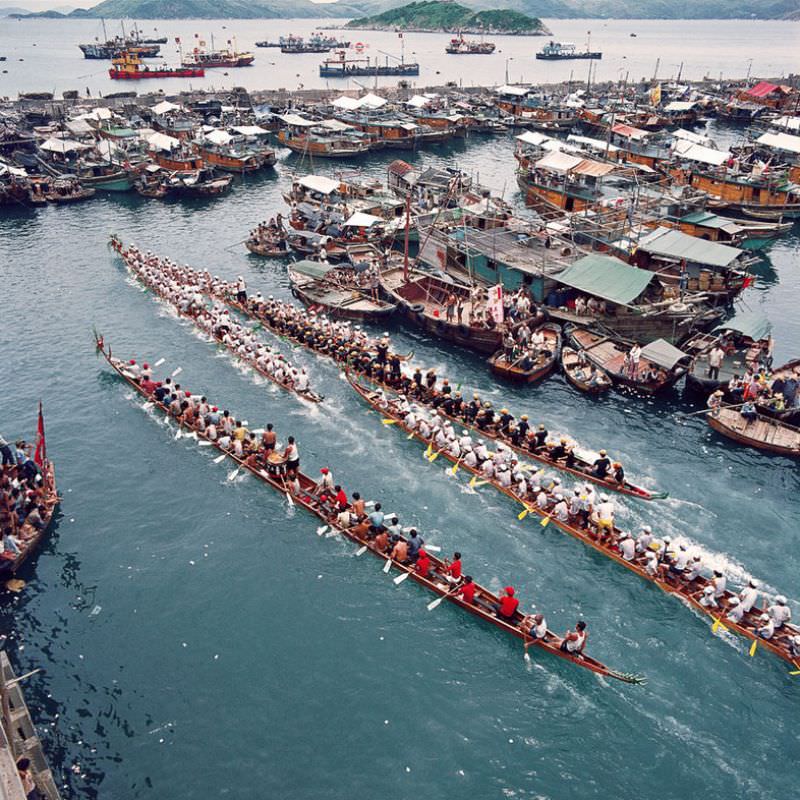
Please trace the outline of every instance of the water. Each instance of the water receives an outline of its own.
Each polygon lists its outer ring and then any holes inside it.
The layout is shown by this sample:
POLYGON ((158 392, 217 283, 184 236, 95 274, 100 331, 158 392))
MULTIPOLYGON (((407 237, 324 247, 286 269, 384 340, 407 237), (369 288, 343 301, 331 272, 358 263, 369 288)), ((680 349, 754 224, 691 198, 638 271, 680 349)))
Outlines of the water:
MULTIPOLYGON (((790 765, 798 754, 797 685, 784 662, 761 652, 749 659, 743 641, 711 634, 709 622, 551 526, 544 529, 489 487, 466 493, 467 476, 450 477, 442 460, 428 465, 417 442, 409 442, 363 406, 332 365, 302 350, 293 353, 327 401, 311 409, 241 370, 132 283, 106 247, 109 233, 230 278, 242 273, 254 290, 289 297, 284 264, 249 256, 239 242, 256 222, 281 208, 280 192, 297 160, 283 152, 274 173, 238 182, 229 198, 189 205, 105 195, 75 206, 6 213, 0 220, 2 429, 5 435, 33 434, 37 400, 45 401, 49 452, 57 464, 63 516, 40 556, 25 570, 26 589, 0 606, 7 647, 18 670, 44 667, 27 690, 52 766, 73 797, 179 799, 219 797, 346 798, 449 796, 548 798, 727 797, 782 800, 795 794, 790 765), (467 570, 495 589, 513 581, 527 610, 535 603, 560 632, 582 615, 590 622, 590 652, 614 667, 647 675, 646 688, 611 683, 537 652, 527 668, 520 643, 447 605, 426 612, 429 597, 408 582, 397 588, 370 555, 355 559, 353 545, 314 535, 318 522, 248 475, 227 481, 230 466, 160 424, 93 352, 94 325, 118 353, 182 368, 181 383, 233 409, 258 427, 272 420, 282 440, 294 432, 309 474, 328 464, 347 490, 377 498, 445 550, 461 549, 467 570)), ((798 616, 797 467, 789 461, 730 445, 695 418, 679 424, 673 412, 686 406, 678 394, 654 401, 612 396, 590 401, 555 375, 536 387, 515 389, 496 383, 481 360, 398 325, 390 328, 397 347, 465 385, 507 399, 510 408, 621 456, 637 480, 670 491, 671 500, 648 504, 622 500, 625 525, 650 523, 656 531, 687 538, 737 581, 754 575, 790 597, 798 616)), ((746 305, 763 308, 774 324, 778 362, 798 353, 798 231, 769 248, 746 305)), ((414 157, 431 164, 459 164, 517 203, 510 138, 477 138, 414 157)), ((383 177, 390 154, 361 161, 366 173, 383 177)))
MULTIPOLYGON (((534 55, 548 39, 541 37, 496 36, 497 51, 489 56, 454 56, 444 53, 449 34, 405 33, 405 58, 421 63, 420 75, 412 82, 421 88, 454 80, 466 86, 503 83, 507 75, 510 81, 556 82, 573 78, 577 83, 586 82, 590 62, 598 80, 652 78, 659 58, 658 77, 676 77, 682 64, 683 78, 746 76, 750 68, 753 75, 784 77, 797 69, 798 25, 781 21, 601 20, 545 20, 556 39, 584 45, 591 30, 591 47, 604 52, 602 61, 536 62, 534 55)), ((217 47, 234 38, 239 49, 255 51, 256 60, 251 67, 231 70, 208 69, 205 78, 138 81, 134 86, 108 78, 109 62, 85 60, 76 45, 104 38, 100 20, 0 20, 0 53, 9 59, 0 65, 0 96, 25 91, 89 90, 94 94, 125 90, 177 92, 191 88, 230 88, 235 85, 255 89, 284 87, 288 91, 311 87, 357 88, 356 82, 320 79, 317 66, 328 56, 317 54, 287 55, 276 49, 257 49, 254 42, 292 33, 306 36, 321 26, 343 24, 341 20, 160 20, 140 23, 143 34, 167 35, 169 43, 160 48, 167 63, 178 64, 177 36, 185 48, 193 46, 195 33, 210 45, 212 33, 217 47)), ((398 58, 402 47, 395 32, 342 31, 348 41, 369 45, 363 54, 385 61, 385 52, 398 58)), ((109 36, 121 32, 117 21, 106 21, 109 36)), ((380 78, 377 85, 395 86, 398 78, 380 78)), ((361 79, 360 84, 372 85, 375 79, 361 79)))

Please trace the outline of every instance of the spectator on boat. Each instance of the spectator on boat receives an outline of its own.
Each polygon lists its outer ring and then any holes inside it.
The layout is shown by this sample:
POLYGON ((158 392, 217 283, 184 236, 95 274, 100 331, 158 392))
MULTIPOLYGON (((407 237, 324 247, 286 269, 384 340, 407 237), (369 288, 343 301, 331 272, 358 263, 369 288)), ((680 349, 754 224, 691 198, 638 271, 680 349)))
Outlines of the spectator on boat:
POLYGON ((0 432, 0 454, 2 457, 2 466, 16 466, 16 459, 8 443, 0 432))
POLYGON ((3 530, 2 537, 2 553, 4 554, 8 553, 14 558, 20 554, 20 542, 13 533, 12 528, 8 527, 3 530))
POLYGON ((31 764, 30 759, 26 758, 21 758, 17 760, 16 765, 21 783, 27 800, 41 800, 42 796, 36 786, 34 778, 30 768, 31 764))
POLYGON ((717 390, 708 397, 706 404, 710 412, 712 417, 718 417, 722 406, 722 401, 724 394, 722 390, 717 390))
POLYGON ((725 352, 717 343, 708 354, 708 368, 707 377, 712 380, 719 380, 719 371, 725 356, 725 352))
POLYGON ((733 404, 738 404, 741 402, 744 390, 743 382, 738 374, 735 374, 728 383, 728 391, 731 397, 733 404))
POLYGON ((742 406, 740 410, 740 414, 749 424, 756 420, 758 415, 754 404, 751 400, 747 400, 742 406))
POLYGON ((635 379, 638 375, 639 371, 639 364, 642 350, 638 343, 634 343, 633 347, 629 350, 630 368, 630 377, 635 379))

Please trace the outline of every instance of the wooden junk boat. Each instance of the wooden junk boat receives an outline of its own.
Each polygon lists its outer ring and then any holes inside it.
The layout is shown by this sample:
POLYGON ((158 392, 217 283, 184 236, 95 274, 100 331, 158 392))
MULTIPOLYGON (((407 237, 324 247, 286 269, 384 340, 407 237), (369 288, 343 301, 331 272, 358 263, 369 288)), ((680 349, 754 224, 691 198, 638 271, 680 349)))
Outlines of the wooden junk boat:
MULTIPOLYGON (((615 542, 621 538, 623 532, 615 526, 610 540, 601 540, 572 520, 564 521, 549 513, 540 509, 531 501, 519 496, 513 487, 504 487, 495 479, 487 479, 478 469, 470 467, 447 452, 437 449, 437 453, 493 487, 523 507, 526 516, 532 514, 546 518, 555 526, 656 586, 666 593, 679 598, 701 613, 717 621, 719 615, 724 613, 735 593, 728 588, 718 600, 719 608, 709 608, 700 603, 704 588, 711 584, 710 580, 701 576, 692 581, 670 575, 668 570, 660 570, 652 576, 645 567, 646 556, 638 553, 630 562, 624 558, 615 542)), ((737 624, 725 616, 721 623, 725 628, 757 642, 763 647, 797 667, 796 657, 791 654, 788 636, 800 632, 800 628, 789 623, 784 625, 786 633, 777 635, 771 640, 763 639, 757 632, 762 609, 755 607, 737 624)), ((383 417, 394 420, 393 428, 405 432, 408 436, 428 445, 433 449, 434 443, 406 425, 402 416, 392 408, 378 401, 380 395, 363 386, 348 373, 348 380, 360 396, 383 417)))
POLYGON ((375 300, 370 296, 369 289, 355 285, 351 265, 335 265, 316 261, 305 260, 291 263, 288 270, 293 294, 308 307, 335 318, 355 320, 376 321, 389 316, 395 311, 396 305, 379 299, 375 300))
POLYGON ((245 245, 250 252, 257 255, 267 257, 283 257, 289 254, 285 239, 279 234, 268 237, 256 238, 251 237, 246 240, 245 245))
POLYGON ((205 436, 171 415, 167 407, 159 403, 121 369, 122 362, 112 356, 111 347, 107 348, 100 336, 96 341, 97 347, 113 370, 133 389, 161 412, 171 418, 191 438, 197 437, 198 442, 214 448, 236 463, 237 470, 244 469, 285 496, 292 505, 298 505, 317 517, 325 524, 316 531, 319 537, 329 531, 342 535, 385 562, 384 571, 389 573, 393 568, 399 572, 394 581, 406 580, 405 575, 438 597, 456 605, 522 640, 527 653, 528 647, 538 647, 553 655, 600 675, 631 684, 641 684, 645 682, 641 676, 619 672, 586 654, 573 654, 560 650, 561 638, 549 631, 543 639, 532 639, 521 626, 527 620, 519 612, 511 623, 497 617, 493 607, 500 602, 498 596, 478 584, 474 603, 466 603, 454 594, 450 583, 439 577, 444 573, 445 563, 431 554, 432 576, 425 578, 416 573, 412 565, 397 562, 375 548, 357 526, 346 528, 338 525, 337 516, 324 507, 314 495, 315 481, 302 472, 298 472, 299 491, 290 490, 285 478, 285 465, 270 461, 262 467, 235 456, 232 451, 224 450, 217 441, 210 441, 205 436))
MULTIPOLYGON (((44 525, 39 529, 35 528, 27 521, 17 533, 19 553, 15 555, 10 551, 0 552, 0 581, 4 582, 16 573, 23 564, 38 548, 54 525, 59 498, 55 477, 55 469, 53 463, 47 459, 45 451, 40 468, 45 492, 43 502, 45 509, 42 519, 44 525)), ((43 442, 44 425, 41 407, 39 413, 39 438, 37 442, 43 442)), ((0 474, 4 472, 5 467, 0 467, 0 474)))
POLYGON ((690 357, 664 339, 659 339, 644 346, 641 350, 638 371, 634 376, 627 368, 628 355, 634 344, 597 332, 567 324, 565 332, 574 348, 584 352, 589 361, 609 375, 615 384, 624 386, 642 393, 651 395, 670 388, 688 371, 690 357), (650 371, 658 375, 653 380, 649 375, 650 371))
POLYGON ((590 363, 587 357, 581 355, 582 351, 578 351, 565 345, 561 352, 561 367, 568 382, 580 391, 588 394, 599 395, 609 390, 613 382, 605 371, 590 363), (592 381, 590 369, 594 370, 595 376, 592 381))
POLYGON ((490 367, 494 373, 508 380, 530 384, 540 380, 547 376, 553 369, 560 355, 561 343, 561 330, 559 325, 552 323, 546 323, 535 329, 545 336, 545 346, 538 354, 535 363, 524 354, 510 361, 506 356, 505 350, 501 349, 491 356, 489 360, 490 367))
POLYGON ((124 51, 112 60, 112 66, 109 70, 110 78, 116 80, 134 80, 150 78, 163 78, 178 77, 182 78, 203 77, 205 73, 203 67, 180 67, 176 68, 163 65, 159 67, 151 67, 143 63, 138 55, 129 51, 124 51))
POLYGON ((449 43, 445 48, 445 52, 449 54, 491 54, 495 51, 496 47, 495 43, 478 40, 468 40, 464 38, 463 34, 459 32, 458 36, 452 38, 449 43))
POLYGON ((717 413, 709 412, 706 417, 710 427, 724 436, 746 446, 792 458, 800 458, 800 428, 761 414, 757 415, 756 419, 749 421, 742 416, 737 409, 722 407, 717 413))

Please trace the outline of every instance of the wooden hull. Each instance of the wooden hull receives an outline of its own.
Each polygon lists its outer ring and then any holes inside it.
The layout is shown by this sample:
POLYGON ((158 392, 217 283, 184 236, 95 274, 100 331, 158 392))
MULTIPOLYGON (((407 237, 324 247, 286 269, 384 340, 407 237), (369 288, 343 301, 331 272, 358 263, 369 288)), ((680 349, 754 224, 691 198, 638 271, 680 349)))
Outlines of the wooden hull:
MULTIPOLYGON (((459 463, 461 469, 486 482, 518 504, 529 514, 549 518, 550 523, 653 584, 666 593, 679 598, 707 616, 716 619, 724 610, 706 608, 700 602, 703 588, 710 582, 702 577, 690 583, 678 578, 669 578, 667 573, 652 576, 648 574, 640 560, 626 561, 615 546, 599 540, 588 530, 569 520, 563 521, 542 511, 532 504, 532 500, 518 496, 513 489, 501 486, 494 478, 488 480, 476 469, 470 468, 447 452, 438 451, 441 456, 454 463, 459 463)), ((757 640, 764 647, 785 660, 794 663, 788 649, 788 644, 775 640, 764 640, 755 633, 759 611, 749 612, 741 624, 736 624, 726 618, 722 621, 727 628, 750 639, 757 640)), ((406 432, 410 437, 433 447, 433 443, 405 425, 401 417, 392 410, 375 402, 371 394, 348 374, 348 379, 353 387, 366 403, 386 418, 394 419, 396 423, 390 427, 406 432)), ((735 594, 728 590, 723 597, 726 606, 729 599, 735 594)), ((787 626, 790 634, 800 630, 793 626, 787 626)), ((622 532, 615 526, 614 532, 618 537, 622 532)))
POLYGON ((260 243, 247 240, 244 244, 250 252, 265 257, 284 257, 290 254, 284 243, 260 243))
MULTIPOLYGON (((476 597, 479 602, 469 605, 452 594, 452 586, 448 583, 436 580, 435 573, 428 579, 419 575, 412 566, 392 560, 390 556, 375 549, 370 541, 358 535, 355 528, 345 528, 338 525, 335 514, 331 514, 312 494, 316 483, 302 472, 297 473, 301 491, 290 491, 284 478, 278 475, 272 475, 265 470, 252 466, 229 451, 222 449, 217 442, 210 442, 210 446, 223 453, 241 469, 245 469, 255 477, 291 499, 292 503, 300 506, 323 521, 330 530, 349 539, 385 562, 389 561, 392 567, 401 573, 405 573, 420 586, 515 636, 523 641, 527 647, 536 646, 556 656, 593 672, 631 684, 639 684, 644 682, 641 677, 628 673, 621 673, 586 655, 576 655, 559 650, 560 638, 551 632, 542 640, 533 639, 521 629, 522 615, 518 613, 515 624, 500 619, 490 610, 492 603, 499 603, 499 598, 484 587, 477 585, 476 597)), ((181 421, 171 416, 167 408, 153 400, 138 384, 123 373, 112 360, 111 349, 106 350, 101 339, 96 344, 113 370, 132 388, 161 412, 170 417, 189 435, 196 435, 198 440, 209 441, 201 433, 194 431, 181 421)), ((431 555, 433 571, 443 571, 445 563, 431 555)), ((320 537, 327 530, 323 528, 317 532, 320 537)))
POLYGON ((559 357, 561 348, 561 334, 560 327, 552 323, 548 323, 538 328, 545 336, 547 349, 550 355, 540 358, 538 363, 528 370, 522 369, 518 362, 510 364, 505 358, 502 350, 498 351, 488 360, 493 372, 507 380, 529 384, 534 383, 544 378, 551 373, 559 357))
POLYGON ((561 353, 561 362, 562 370, 567 381, 577 389, 582 392, 593 395, 603 394, 611 388, 612 382, 609 376, 603 370, 596 368, 600 381, 594 384, 590 384, 587 380, 578 377, 577 372, 579 364, 577 351, 570 347, 564 346, 561 353))
POLYGON ((800 429, 761 414, 753 422, 747 423, 736 410, 722 409, 718 417, 710 413, 707 416, 708 425, 717 432, 738 443, 757 449, 791 458, 800 458, 800 429))
POLYGON ((376 302, 371 299, 367 293, 355 291, 332 291, 314 284, 305 285, 295 282, 295 277, 290 268, 289 272, 292 282, 292 292, 305 306, 325 311, 325 314, 337 319, 346 319, 356 321, 378 321, 388 318, 396 310, 396 305, 380 301, 376 302))

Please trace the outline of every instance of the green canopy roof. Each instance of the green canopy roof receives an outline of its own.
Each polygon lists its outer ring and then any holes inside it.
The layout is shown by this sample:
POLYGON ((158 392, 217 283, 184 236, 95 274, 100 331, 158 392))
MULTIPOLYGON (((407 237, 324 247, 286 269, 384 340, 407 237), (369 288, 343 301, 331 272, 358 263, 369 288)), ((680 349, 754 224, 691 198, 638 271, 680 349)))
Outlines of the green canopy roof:
POLYGON ((656 255, 677 260, 684 260, 701 265, 724 267, 731 265, 742 253, 740 249, 694 237, 679 230, 658 227, 639 239, 638 246, 640 250, 656 255))
POLYGON ((328 263, 317 262, 308 260, 300 260, 289 265, 291 270, 300 274, 317 279, 322 278, 331 270, 335 267, 328 263))
POLYGON ((667 370, 671 370, 675 365, 679 361, 688 355, 670 343, 663 339, 658 339, 644 346, 641 351, 641 356, 646 359, 662 367, 667 370))
POLYGON ((631 266, 614 257, 591 254, 585 256, 554 277, 556 281, 584 292, 611 302, 626 305, 632 302, 647 288, 655 273, 631 266))
POLYGON ((714 332, 723 331, 734 331, 740 333, 744 336, 748 337, 754 341, 758 341, 767 337, 771 331, 771 324, 762 314, 752 311, 739 311, 730 319, 714 328, 714 332))

